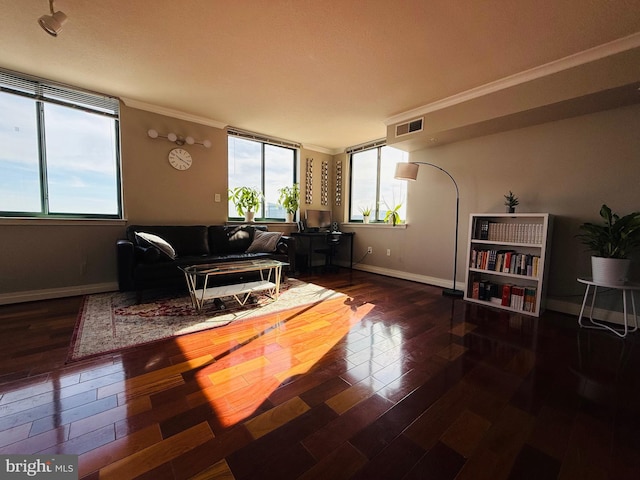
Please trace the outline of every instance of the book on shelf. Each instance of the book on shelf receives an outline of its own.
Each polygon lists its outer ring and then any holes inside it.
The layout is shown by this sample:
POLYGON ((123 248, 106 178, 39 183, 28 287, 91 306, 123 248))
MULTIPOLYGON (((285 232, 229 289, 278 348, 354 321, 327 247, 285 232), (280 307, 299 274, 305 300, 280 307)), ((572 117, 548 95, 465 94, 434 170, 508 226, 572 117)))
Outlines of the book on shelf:
POLYGON ((489 240, 489 220, 479 219, 476 221, 476 225, 474 238, 481 240, 489 240))
POLYGON ((497 241, 502 242, 530 244, 541 245, 543 240, 543 225, 540 223, 513 223, 491 222, 487 220, 486 219, 478 222, 486 222, 486 239, 481 236, 475 237, 481 240, 497 241))
POLYGON ((522 286, 511 284, 499 284, 479 278, 472 280, 471 295, 472 299, 484 301, 511 308, 518 311, 535 312, 536 308, 537 294, 537 287, 522 286))
POLYGON ((476 269, 533 277, 538 277, 538 270, 540 257, 537 255, 518 253, 513 250, 480 249, 474 248, 471 252, 469 266, 476 269))
POLYGON ((475 299, 479 299, 480 282, 478 281, 473 281, 472 284, 472 291, 471 298, 475 299))
POLYGON ((502 290, 501 305, 504 306, 509 306, 510 304, 511 290, 511 286, 510 284, 506 284, 502 286, 502 290))

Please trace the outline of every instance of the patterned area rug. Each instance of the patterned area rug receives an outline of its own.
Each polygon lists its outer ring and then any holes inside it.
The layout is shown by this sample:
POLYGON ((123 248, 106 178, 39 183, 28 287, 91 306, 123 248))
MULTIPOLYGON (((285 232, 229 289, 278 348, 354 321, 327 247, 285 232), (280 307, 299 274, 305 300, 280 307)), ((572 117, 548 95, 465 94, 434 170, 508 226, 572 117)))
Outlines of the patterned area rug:
POLYGON ((221 310, 211 302, 207 302, 200 312, 195 310, 188 295, 176 297, 158 295, 157 298, 149 298, 149 294, 143 299, 145 303, 137 304, 135 292, 122 293, 114 292, 86 296, 84 301, 72 340, 68 360, 73 361, 159 340, 223 326, 235 321, 247 319, 309 304, 342 295, 332 290, 313 284, 290 278, 282 283, 280 297, 275 301, 264 294, 253 296, 254 302, 239 308, 233 298, 223 299, 227 309, 221 310))

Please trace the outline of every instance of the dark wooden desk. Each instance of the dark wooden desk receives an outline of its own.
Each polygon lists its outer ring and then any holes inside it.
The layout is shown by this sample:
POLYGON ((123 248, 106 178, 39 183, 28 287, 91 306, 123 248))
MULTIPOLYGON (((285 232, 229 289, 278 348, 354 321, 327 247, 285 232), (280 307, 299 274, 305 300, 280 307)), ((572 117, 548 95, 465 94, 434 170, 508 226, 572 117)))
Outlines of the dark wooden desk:
POLYGON ((307 239, 308 249, 306 267, 311 270, 312 266, 313 245, 318 239, 322 239, 323 245, 326 244, 326 236, 334 234, 340 234, 344 238, 349 240, 350 261, 349 268, 353 268, 353 240, 355 233, 353 232, 293 232, 289 235, 296 237, 307 239))

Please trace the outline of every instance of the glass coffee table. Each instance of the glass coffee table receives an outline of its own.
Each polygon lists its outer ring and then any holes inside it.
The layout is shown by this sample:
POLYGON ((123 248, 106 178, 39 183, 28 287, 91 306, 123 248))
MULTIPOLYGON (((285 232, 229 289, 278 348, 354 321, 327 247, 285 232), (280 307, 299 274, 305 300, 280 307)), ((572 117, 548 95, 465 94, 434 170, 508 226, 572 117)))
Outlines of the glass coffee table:
POLYGON ((274 300, 278 299, 282 274, 282 267, 289 264, 280 261, 268 259, 255 259, 220 263, 196 265, 179 267, 184 273, 193 306, 196 310, 200 311, 207 300, 214 300, 219 308, 224 309, 224 304, 221 299, 227 297, 233 297, 241 307, 246 304, 252 293, 265 292, 274 300), (209 286, 210 280, 214 278, 219 282, 221 276, 249 272, 259 272, 260 279, 255 281, 239 283, 232 283, 224 285, 209 286))

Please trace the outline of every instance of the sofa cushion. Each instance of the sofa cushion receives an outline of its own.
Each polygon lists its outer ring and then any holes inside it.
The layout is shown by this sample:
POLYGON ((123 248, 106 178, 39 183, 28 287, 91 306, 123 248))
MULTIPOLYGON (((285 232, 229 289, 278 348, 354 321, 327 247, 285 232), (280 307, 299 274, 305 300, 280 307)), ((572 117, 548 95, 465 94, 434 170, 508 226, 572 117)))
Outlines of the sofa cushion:
POLYGON ((247 225, 240 225, 242 226, 232 227, 228 233, 228 245, 229 249, 228 253, 241 253, 246 252, 253 240, 255 229, 253 226, 247 225))
POLYGON ((276 251, 277 245, 280 240, 282 236, 282 232, 267 232, 259 230, 254 231, 254 237, 253 241, 247 250, 248 253, 261 252, 268 253, 276 251))
POLYGON ((145 247, 136 245, 134 251, 137 260, 141 263, 155 263, 161 260, 161 258, 163 255, 158 248, 154 247, 145 247))
POLYGON ((171 245, 175 251, 175 256, 204 255, 209 254, 208 232, 206 226, 201 226, 197 225, 191 226, 141 226, 136 225, 128 227, 128 231, 132 230, 135 232, 143 232, 153 234, 159 236, 171 245))
POLYGON ((175 259, 176 255, 175 250, 172 245, 163 238, 157 235, 146 232, 135 232, 135 234, 138 244, 139 245, 146 248, 152 247, 156 248, 161 252, 171 259, 175 259))

